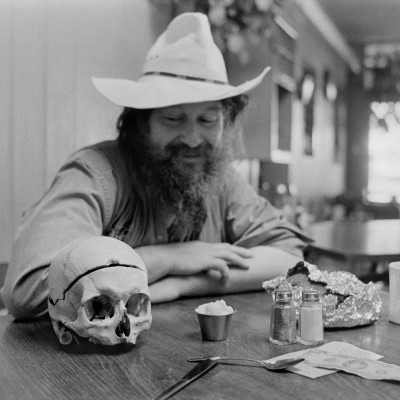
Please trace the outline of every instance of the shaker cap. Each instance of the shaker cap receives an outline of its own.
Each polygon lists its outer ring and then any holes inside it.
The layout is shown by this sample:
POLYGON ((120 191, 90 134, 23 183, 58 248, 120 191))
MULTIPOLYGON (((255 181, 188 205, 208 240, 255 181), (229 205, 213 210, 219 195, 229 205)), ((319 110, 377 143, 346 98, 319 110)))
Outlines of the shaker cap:
POLYGON ((302 293, 302 300, 305 301, 314 302, 318 302, 320 298, 320 293, 318 290, 314 289, 305 289, 302 293))
POLYGON ((288 302, 292 301, 292 291, 287 289, 281 290, 280 291, 279 289, 275 291, 275 301, 280 302, 288 302))

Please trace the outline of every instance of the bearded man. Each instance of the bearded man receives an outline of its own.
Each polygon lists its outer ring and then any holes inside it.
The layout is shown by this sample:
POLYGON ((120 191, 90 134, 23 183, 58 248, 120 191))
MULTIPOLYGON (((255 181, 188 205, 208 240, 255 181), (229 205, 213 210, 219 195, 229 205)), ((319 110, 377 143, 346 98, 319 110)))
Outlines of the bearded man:
POLYGON ((142 258, 147 268, 152 303, 169 301, 182 297, 260 290, 262 281, 273 278, 303 259, 303 250, 308 239, 265 199, 259 196, 254 190, 232 167, 232 147, 240 120, 247 103, 247 93, 261 82, 267 72, 268 67, 257 77, 238 86, 228 84, 226 68, 221 52, 214 43, 207 17, 199 13, 185 13, 175 18, 149 51, 141 76, 137 82, 114 79, 93 79, 95 86, 107 99, 124 108, 117 122, 118 140, 102 142, 78 151, 61 168, 47 193, 26 215, 18 232, 2 295, 9 312, 16 318, 34 317, 47 312, 47 272, 53 259, 76 239, 94 236, 114 237, 129 244, 142 258))

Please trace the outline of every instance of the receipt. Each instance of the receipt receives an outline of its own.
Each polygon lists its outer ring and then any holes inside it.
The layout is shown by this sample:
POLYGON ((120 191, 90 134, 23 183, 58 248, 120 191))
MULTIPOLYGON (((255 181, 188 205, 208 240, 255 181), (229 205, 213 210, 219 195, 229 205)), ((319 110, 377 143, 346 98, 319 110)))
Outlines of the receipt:
POLYGON ((307 352, 305 356, 307 363, 313 366, 318 367, 340 370, 360 376, 367 379, 378 380, 400 380, 400 366, 366 358, 358 358, 341 354, 337 354, 319 349, 312 349, 307 352))
POLYGON ((314 364, 308 361, 308 353, 317 349, 326 352, 337 355, 344 355, 352 357, 373 360, 377 360, 384 357, 380 355, 358 347, 345 342, 333 341, 315 348, 302 350, 290 353, 273 358, 265 361, 275 361, 281 359, 299 357, 304 358, 306 360, 292 367, 288 368, 288 370, 297 374, 308 377, 313 379, 334 373, 339 370, 335 368, 328 369, 321 366, 319 368, 314 362, 314 364))

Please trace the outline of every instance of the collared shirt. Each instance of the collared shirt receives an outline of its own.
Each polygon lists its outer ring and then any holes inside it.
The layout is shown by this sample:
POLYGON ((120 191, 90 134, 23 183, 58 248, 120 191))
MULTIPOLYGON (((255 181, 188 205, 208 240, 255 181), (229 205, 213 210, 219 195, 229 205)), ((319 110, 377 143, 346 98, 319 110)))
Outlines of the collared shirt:
MULTIPOLYGON (((110 236, 121 240, 133 247, 168 243, 167 229, 173 215, 146 197, 143 186, 123 160, 117 141, 106 141, 80 150, 70 157, 57 174, 51 186, 38 203, 25 213, 17 234, 2 294, 5 305, 16 318, 34 317, 46 313, 48 292, 47 281, 48 267, 59 251, 76 239, 94 236, 110 236)), ((308 239, 293 225, 287 222, 282 214, 260 195, 232 168, 227 171, 226 179, 213 187, 207 207, 207 218, 198 240, 211 243, 226 242, 249 248, 260 245, 274 246, 300 257, 308 239)))

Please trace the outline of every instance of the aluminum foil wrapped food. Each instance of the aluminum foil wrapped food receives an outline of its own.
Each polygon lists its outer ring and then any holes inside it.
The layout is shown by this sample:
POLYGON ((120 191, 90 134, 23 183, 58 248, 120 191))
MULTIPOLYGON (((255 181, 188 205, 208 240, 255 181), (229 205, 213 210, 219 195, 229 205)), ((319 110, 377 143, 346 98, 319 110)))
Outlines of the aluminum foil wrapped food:
POLYGON ((375 284, 371 282, 367 284, 362 282, 353 274, 349 272, 337 271, 330 272, 324 271, 320 271, 317 266, 306 262, 300 262, 292 268, 288 270, 284 276, 279 276, 271 280, 263 282, 263 288, 268 292, 274 293, 275 289, 287 287, 291 287, 293 291, 293 296, 296 306, 299 307, 300 303, 302 290, 306 288, 311 288, 318 289, 321 295, 323 310, 323 319, 325 328, 348 328, 370 324, 374 322, 380 317, 382 301, 375 284))

